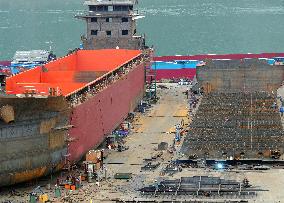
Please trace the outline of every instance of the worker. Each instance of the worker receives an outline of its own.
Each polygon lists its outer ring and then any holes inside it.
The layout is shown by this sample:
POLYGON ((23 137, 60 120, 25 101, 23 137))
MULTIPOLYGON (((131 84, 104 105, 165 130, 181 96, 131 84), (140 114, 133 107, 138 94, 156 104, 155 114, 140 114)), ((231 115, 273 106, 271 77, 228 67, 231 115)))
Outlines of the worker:
POLYGON ((159 188, 159 185, 157 180, 155 178, 155 180, 154 183, 155 181, 154 185, 156 190, 160 189, 159 188))
POLYGON ((284 110, 284 106, 281 106, 279 112, 280 110, 281 116, 282 118, 283 116, 284 110))
POLYGON ((176 128, 175 141, 178 142, 180 141, 180 132, 181 128, 179 124, 178 125, 177 123, 176 128))
POLYGON ((272 108, 275 109, 277 108, 277 103, 275 101, 272 105, 272 108))
POLYGON ((183 128, 185 124, 184 121, 184 119, 182 119, 181 122, 181 127, 183 128))
POLYGON ((61 191, 59 185, 56 184, 55 187, 55 197, 57 198, 61 197, 61 191))
POLYGON ((117 148, 118 152, 122 152, 123 151, 123 147, 120 142, 119 144, 118 142, 118 147, 117 148))

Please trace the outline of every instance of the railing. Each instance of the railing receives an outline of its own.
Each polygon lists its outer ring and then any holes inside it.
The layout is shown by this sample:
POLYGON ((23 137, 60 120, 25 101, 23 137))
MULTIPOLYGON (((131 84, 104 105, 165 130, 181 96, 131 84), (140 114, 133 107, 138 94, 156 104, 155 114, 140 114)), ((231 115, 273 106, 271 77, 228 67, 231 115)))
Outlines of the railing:
POLYGON ((125 3, 134 4, 138 4, 138 0, 109 0, 111 1, 107 0, 86 0, 84 3, 84 5, 98 5, 113 4, 125 3))
POLYGON ((132 16, 137 16, 139 15, 139 11, 137 10, 132 10, 130 11, 86 11, 76 15, 75 17, 77 18, 92 17, 92 16, 100 18, 98 17, 100 17, 111 16, 109 17, 113 16, 113 17, 126 15, 131 17, 132 16))

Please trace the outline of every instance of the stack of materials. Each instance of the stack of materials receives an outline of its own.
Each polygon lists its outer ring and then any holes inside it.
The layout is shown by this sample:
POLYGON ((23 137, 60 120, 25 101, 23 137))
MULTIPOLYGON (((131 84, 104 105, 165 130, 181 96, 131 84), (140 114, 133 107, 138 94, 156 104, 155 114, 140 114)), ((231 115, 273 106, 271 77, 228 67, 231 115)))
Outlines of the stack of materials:
POLYGON ((173 180, 164 180, 159 183, 157 182, 153 185, 147 186, 139 190, 144 195, 153 195, 158 196, 171 195, 176 196, 181 195, 185 195, 204 196, 208 197, 221 196, 226 196, 226 197, 230 196, 251 197, 257 194, 255 193, 260 190, 255 188, 250 185, 248 180, 246 178, 243 182, 239 182, 232 180, 228 180, 222 179, 218 177, 198 176, 192 177, 182 177, 181 179, 173 180))
POLYGON ((103 151, 99 150, 90 150, 86 155, 86 163, 87 161, 89 165, 94 165, 92 166, 96 169, 94 170, 100 170, 101 167, 102 169, 103 161, 103 151))

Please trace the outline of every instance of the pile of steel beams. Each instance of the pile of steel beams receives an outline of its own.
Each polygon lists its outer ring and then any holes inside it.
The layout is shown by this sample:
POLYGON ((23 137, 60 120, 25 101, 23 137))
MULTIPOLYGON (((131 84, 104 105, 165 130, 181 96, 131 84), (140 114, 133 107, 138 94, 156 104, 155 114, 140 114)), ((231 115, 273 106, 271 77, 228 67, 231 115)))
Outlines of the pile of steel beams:
POLYGON ((204 96, 197 112, 190 126, 189 132, 183 144, 182 152, 191 157, 220 159, 264 158, 272 158, 276 159, 280 157, 283 152, 284 140, 284 134, 282 130, 281 118, 277 108, 275 97, 267 92, 241 92, 229 93, 213 92, 204 96))
POLYGON ((182 177, 181 179, 171 180, 164 180, 159 183, 142 188, 140 191, 142 195, 152 195, 157 196, 170 195, 175 196, 184 195, 188 195, 198 197, 196 196, 215 197, 217 196, 222 197, 240 197, 244 198, 244 197, 248 198, 256 195, 256 193, 259 189, 254 188, 250 185, 232 180, 228 180, 222 179, 218 177, 198 176, 192 177, 182 177))

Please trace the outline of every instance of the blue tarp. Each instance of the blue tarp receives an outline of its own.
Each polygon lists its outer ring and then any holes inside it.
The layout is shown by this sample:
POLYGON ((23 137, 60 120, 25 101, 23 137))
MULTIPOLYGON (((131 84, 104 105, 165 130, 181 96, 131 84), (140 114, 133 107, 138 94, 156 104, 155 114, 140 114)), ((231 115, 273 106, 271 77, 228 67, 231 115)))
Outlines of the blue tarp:
POLYGON ((269 65, 274 65, 275 61, 274 59, 268 59, 267 61, 269 65))
POLYGON ((118 130, 114 132, 114 134, 120 136, 120 137, 124 137, 128 135, 129 133, 129 131, 118 130))
POLYGON ((178 60, 176 61, 168 61, 170 62, 157 61, 152 64, 152 69, 158 69, 156 70, 163 69, 193 69, 191 68, 195 69, 198 63, 199 65, 200 61, 194 60, 190 60, 186 61, 182 60, 178 60))
MULTIPOLYGON (((156 61, 152 64, 151 69, 157 69, 157 70, 161 69, 165 70, 170 69, 194 69, 196 68, 198 64, 202 64, 203 62, 204 61, 194 60, 176 60, 172 61, 156 61)), ((277 62, 284 62, 284 57, 274 57, 276 58, 266 59, 263 58, 263 60, 266 60, 269 65, 274 65, 276 61, 277 62)))

